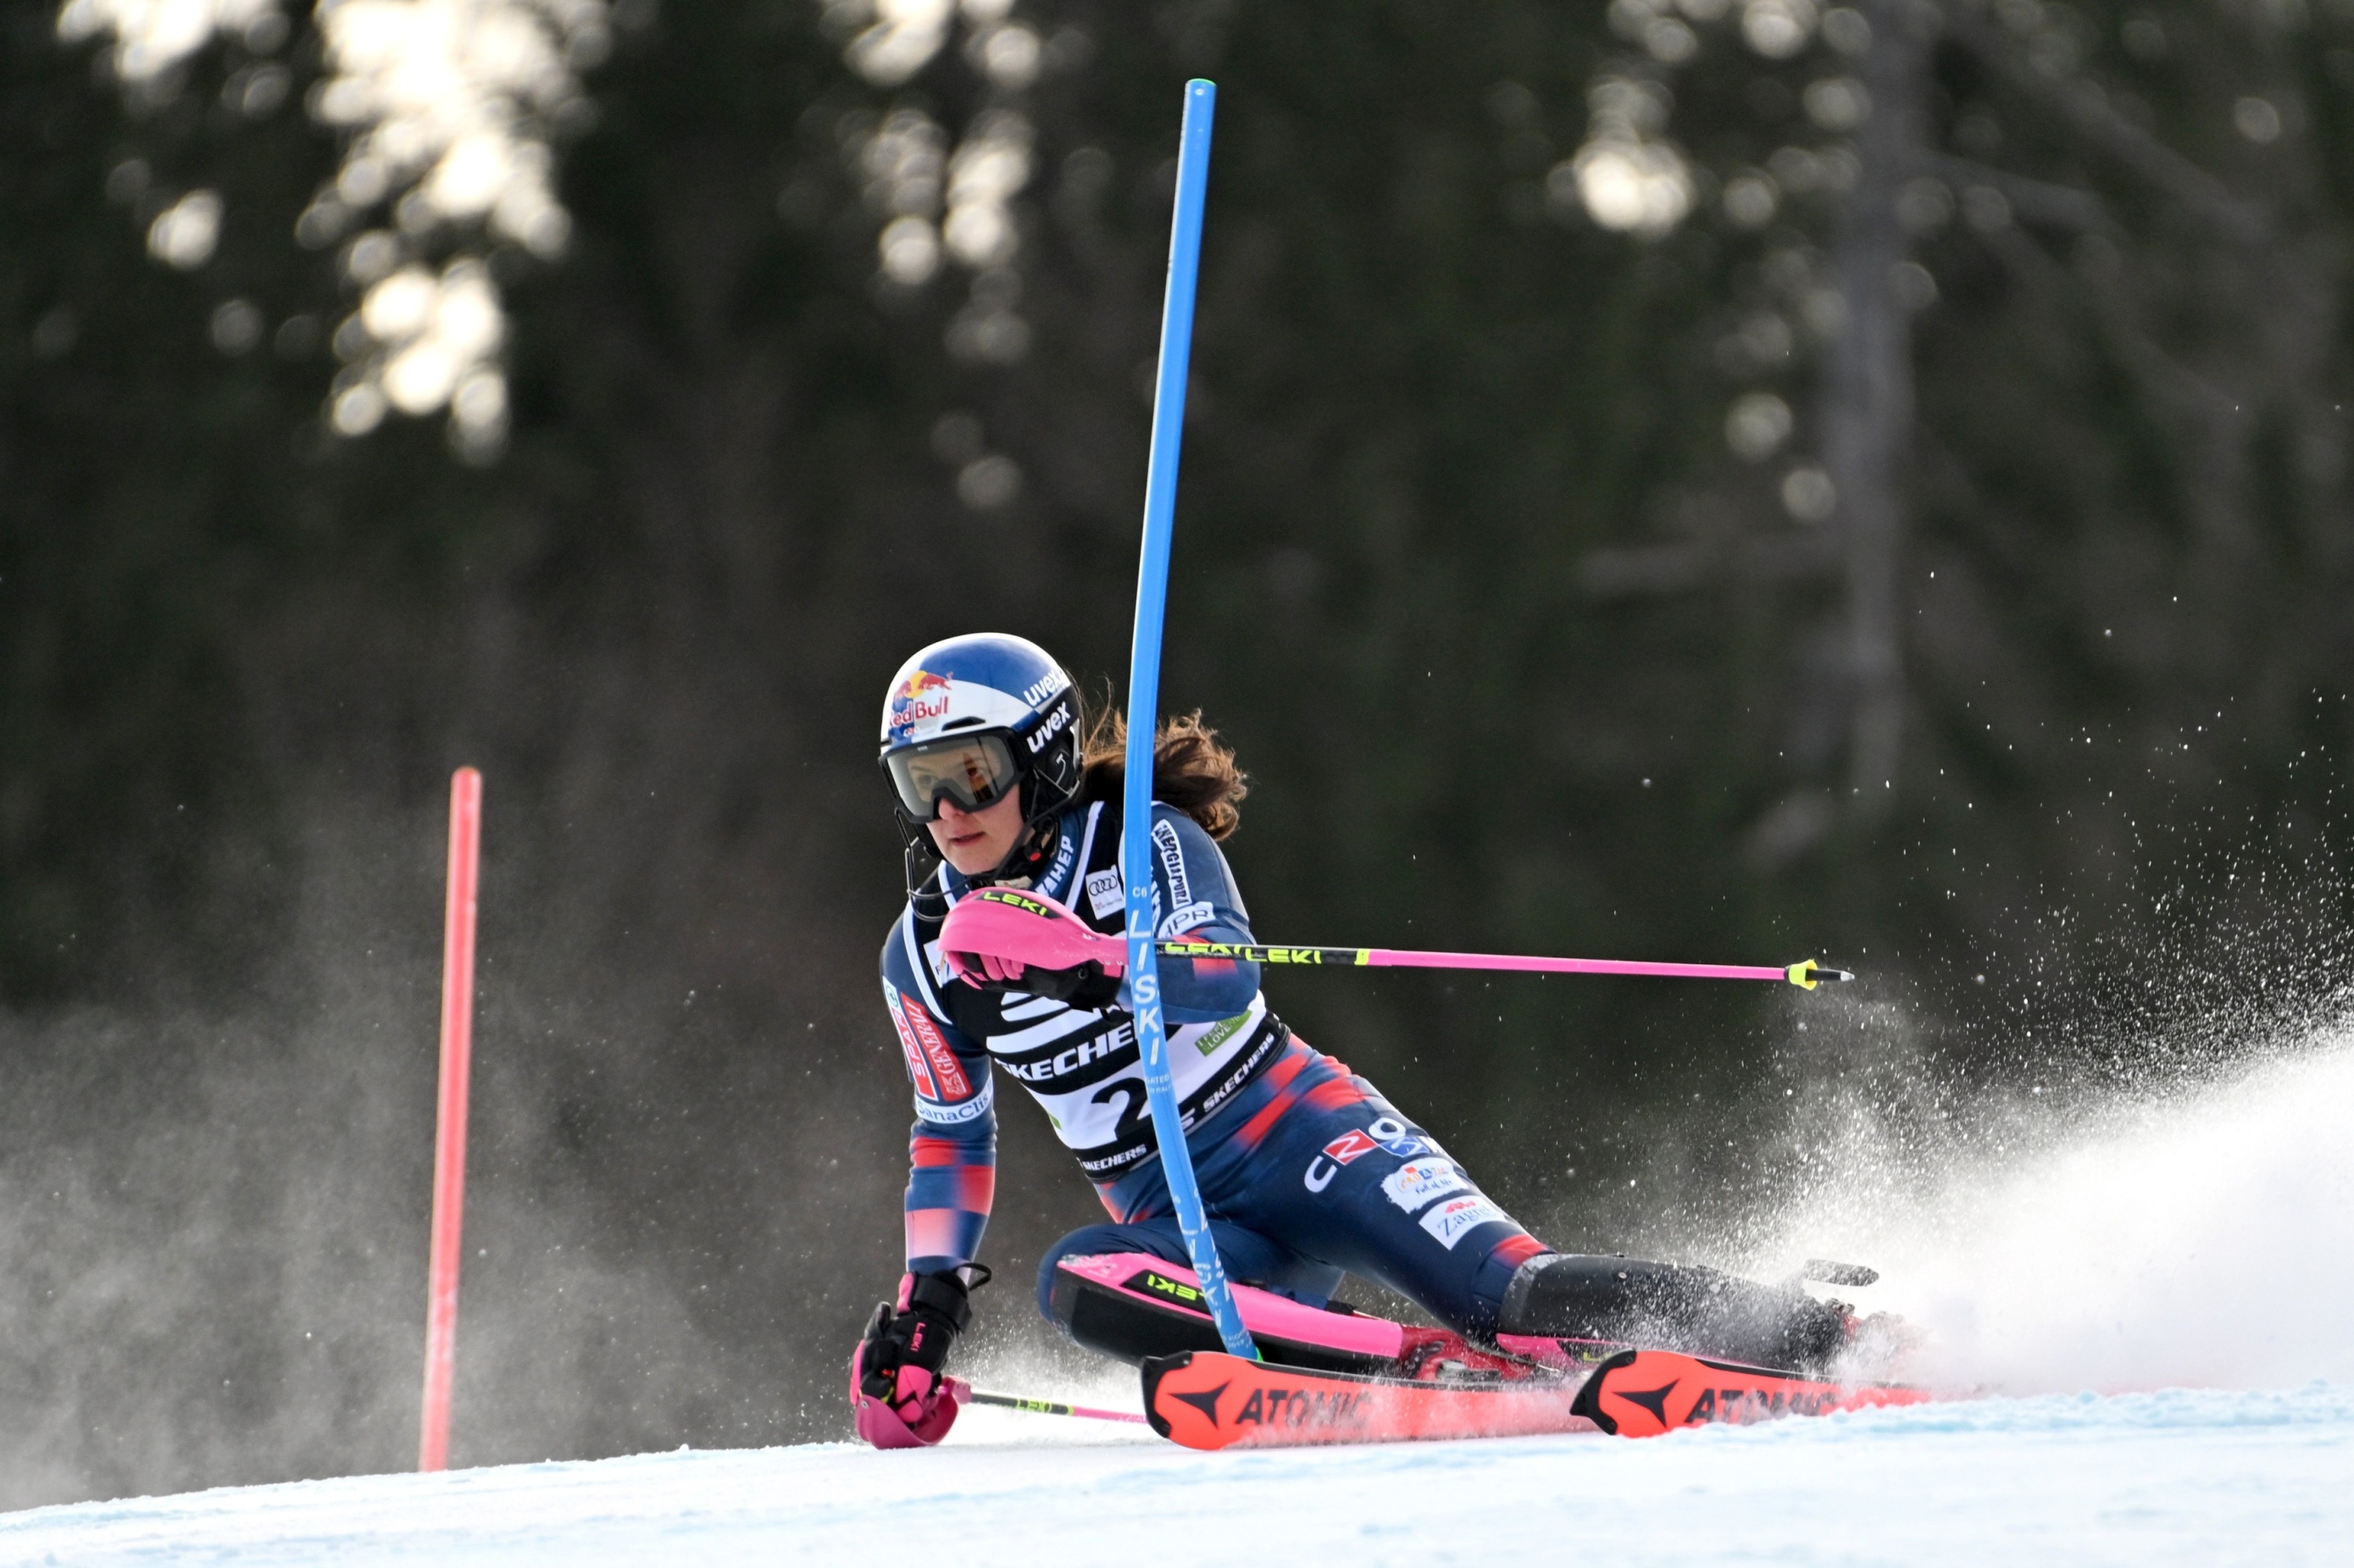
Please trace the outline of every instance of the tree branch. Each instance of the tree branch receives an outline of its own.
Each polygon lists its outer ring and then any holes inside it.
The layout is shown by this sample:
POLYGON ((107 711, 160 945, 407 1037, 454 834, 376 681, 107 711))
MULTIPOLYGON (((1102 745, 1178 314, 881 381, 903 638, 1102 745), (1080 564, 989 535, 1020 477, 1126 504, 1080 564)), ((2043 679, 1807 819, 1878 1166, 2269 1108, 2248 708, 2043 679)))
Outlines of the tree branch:
POLYGON ((2273 228, 2264 210, 2234 196, 2218 178, 2113 110, 2092 82, 2052 78, 2023 58, 2002 32, 1974 8, 1944 0, 1935 6, 1947 33, 2021 93, 2054 111, 2086 139, 2217 227, 2238 244, 2253 247, 2268 243, 2273 228))

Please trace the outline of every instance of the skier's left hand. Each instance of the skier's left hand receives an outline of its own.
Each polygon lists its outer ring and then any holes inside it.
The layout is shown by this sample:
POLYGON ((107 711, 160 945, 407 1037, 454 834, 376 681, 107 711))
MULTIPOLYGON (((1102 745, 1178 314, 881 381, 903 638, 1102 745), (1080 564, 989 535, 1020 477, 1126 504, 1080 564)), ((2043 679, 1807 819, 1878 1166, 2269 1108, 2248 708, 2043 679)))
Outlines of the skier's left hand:
POLYGON ((967 1283, 956 1273, 903 1276, 896 1310, 888 1303, 878 1305, 853 1360, 850 1393, 860 1435, 878 1448, 937 1444, 952 1426, 960 1407, 955 1384, 943 1374, 951 1345, 970 1321, 967 1283))

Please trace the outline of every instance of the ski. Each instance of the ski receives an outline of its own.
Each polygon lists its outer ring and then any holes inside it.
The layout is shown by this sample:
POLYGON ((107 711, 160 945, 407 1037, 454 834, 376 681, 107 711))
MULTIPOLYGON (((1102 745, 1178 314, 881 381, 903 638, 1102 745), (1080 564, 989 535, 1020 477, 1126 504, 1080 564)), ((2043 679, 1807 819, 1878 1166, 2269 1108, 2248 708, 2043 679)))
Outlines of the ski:
POLYGON ((1893 1384, 1842 1385, 1793 1373, 1659 1351, 1632 1350, 1609 1358, 1584 1379, 1415 1381, 1281 1366, 1210 1351, 1188 1351, 1143 1362, 1146 1417, 1157 1433, 1185 1446, 1204 1450, 1591 1433, 1645 1437, 1684 1427, 1751 1422, 1920 1403, 1931 1397, 1925 1390, 1893 1384))
POLYGON ((1597 1425, 1572 1409, 1578 1384, 1569 1380, 1517 1383, 1414 1381, 1288 1367, 1207 1351, 1145 1361, 1142 1373, 1147 1419, 1158 1434, 1190 1448, 1204 1449, 1391 1442, 1601 1431, 1597 1425))
POLYGON ((1924 1403, 1934 1397, 1925 1389, 1893 1383, 1843 1383, 1812 1379, 1801 1374, 1657 1350, 1631 1350, 1605 1361, 1587 1377, 1572 1404, 1576 1413, 1604 1432, 1627 1436, 1658 1436, 1675 1429, 1718 1424, 1741 1424, 1924 1403))

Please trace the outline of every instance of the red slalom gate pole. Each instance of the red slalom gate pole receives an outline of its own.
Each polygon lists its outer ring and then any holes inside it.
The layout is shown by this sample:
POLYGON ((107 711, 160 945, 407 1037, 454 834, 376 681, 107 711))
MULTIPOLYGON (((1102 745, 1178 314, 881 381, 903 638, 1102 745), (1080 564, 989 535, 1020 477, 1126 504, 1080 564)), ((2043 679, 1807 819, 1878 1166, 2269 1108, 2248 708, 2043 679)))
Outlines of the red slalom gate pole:
POLYGON ((433 1472, 447 1468, 460 1271, 475 950, 482 779, 477 768, 459 768, 451 779, 435 1171, 429 1260, 429 1303, 419 1459, 419 1471, 433 1472))

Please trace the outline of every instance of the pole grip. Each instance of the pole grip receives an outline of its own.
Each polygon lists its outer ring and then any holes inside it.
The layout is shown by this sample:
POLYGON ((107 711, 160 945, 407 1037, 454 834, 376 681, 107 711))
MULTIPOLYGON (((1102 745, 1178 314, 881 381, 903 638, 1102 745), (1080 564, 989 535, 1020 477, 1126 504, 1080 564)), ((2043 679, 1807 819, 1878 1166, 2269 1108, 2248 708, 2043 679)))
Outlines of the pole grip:
POLYGON ((476 935, 482 780, 479 770, 467 766, 453 773, 451 796, 438 1106, 429 1274, 429 1298, 419 1460, 419 1470, 432 1473, 447 1468, 460 1270, 476 935))

